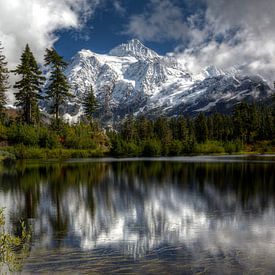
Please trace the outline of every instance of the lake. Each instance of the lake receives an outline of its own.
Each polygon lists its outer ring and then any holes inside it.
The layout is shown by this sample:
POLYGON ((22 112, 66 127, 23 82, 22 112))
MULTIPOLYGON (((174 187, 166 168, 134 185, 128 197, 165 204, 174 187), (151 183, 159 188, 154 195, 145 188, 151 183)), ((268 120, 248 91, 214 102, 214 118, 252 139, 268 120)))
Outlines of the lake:
POLYGON ((250 273, 255 274, 266 274, 275 273, 275 158, 271 156, 253 158, 249 157, 232 156, 230 157, 199 157, 148 159, 123 159, 73 160, 62 162, 19 162, 14 165, 2 166, 0 170, 0 206, 6 206, 5 212, 7 227, 15 233, 19 230, 19 220, 23 218, 32 229, 32 240, 30 252, 24 263, 23 271, 27 273, 52 272, 88 273, 189 274, 199 273, 234 274, 250 273))

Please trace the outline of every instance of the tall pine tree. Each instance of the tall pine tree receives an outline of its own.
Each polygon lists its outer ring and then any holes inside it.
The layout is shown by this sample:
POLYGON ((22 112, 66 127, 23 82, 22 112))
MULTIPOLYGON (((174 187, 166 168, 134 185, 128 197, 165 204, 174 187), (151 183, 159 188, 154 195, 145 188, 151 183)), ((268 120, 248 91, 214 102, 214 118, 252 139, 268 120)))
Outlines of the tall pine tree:
POLYGON ((195 130, 196 138, 199 143, 204 143, 208 138, 208 132, 207 121, 205 116, 204 113, 199 113, 199 114, 196 118, 194 122, 195 122, 195 130))
POLYGON ((51 48, 52 49, 46 49, 45 60, 45 65, 51 67, 50 83, 46 89, 46 94, 47 94, 45 98, 49 100, 52 108, 52 112, 55 116, 56 121, 59 121, 60 107, 63 103, 64 105, 65 100, 74 96, 69 92, 70 88, 66 77, 64 71, 68 64, 64 61, 62 56, 59 55, 55 49, 51 48))
POLYGON ((6 59, 3 53, 3 47, 1 47, 1 41, 0 44, 0 114, 2 115, 5 108, 6 100, 6 92, 8 88, 8 71, 6 59))
POLYGON ((96 98, 94 94, 93 87, 91 86, 89 90, 84 94, 83 102, 82 102, 84 110, 84 113, 89 120, 92 121, 93 117, 94 114, 98 107, 98 104, 96 98))
POLYGON ((32 53, 28 44, 27 44, 22 54, 21 58, 21 62, 16 68, 13 72, 17 75, 21 76, 21 79, 15 83, 14 88, 18 89, 18 92, 15 93, 16 105, 22 109, 23 121, 28 124, 32 123, 34 122, 33 115, 37 113, 38 107, 38 100, 42 98, 40 94, 42 85, 43 85, 45 79, 42 75, 42 71, 40 70, 38 65, 32 53))

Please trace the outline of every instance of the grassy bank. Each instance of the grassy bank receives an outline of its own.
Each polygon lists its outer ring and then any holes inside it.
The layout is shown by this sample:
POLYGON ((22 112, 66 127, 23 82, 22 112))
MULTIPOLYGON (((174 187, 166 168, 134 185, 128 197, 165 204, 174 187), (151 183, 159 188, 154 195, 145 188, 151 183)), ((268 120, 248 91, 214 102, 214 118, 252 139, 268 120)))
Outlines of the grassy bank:
POLYGON ((225 143, 214 141, 207 141, 206 143, 194 144, 193 150, 188 152, 181 151, 182 149, 179 145, 171 151, 174 154, 163 154, 161 150, 161 143, 158 149, 155 144, 151 145, 146 143, 142 148, 132 144, 130 147, 128 143, 124 143, 120 148, 119 152, 108 148, 85 149, 49 148, 30 147, 30 146, 21 145, 2 147, 0 153, 0 161, 10 161, 26 159, 27 160, 38 160, 59 159, 61 160, 73 158, 96 158, 108 156, 111 157, 157 157, 170 156, 203 155, 227 155, 236 154, 240 155, 259 154, 275 154, 275 145, 271 142, 262 142, 251 145, 242 145, 238 143, 225 143))
POLYGON ((80 158, 84 158, 101 157, 105 156, 106 152, 102 149, 65 149, 61 148, 49 149, 33 147, 19 146, 13 147, 6 147, 2 148, 0 155, 0 161, 7 160, 33 159, 44 159, 42 160, 51 159, 61 159, 80 158))

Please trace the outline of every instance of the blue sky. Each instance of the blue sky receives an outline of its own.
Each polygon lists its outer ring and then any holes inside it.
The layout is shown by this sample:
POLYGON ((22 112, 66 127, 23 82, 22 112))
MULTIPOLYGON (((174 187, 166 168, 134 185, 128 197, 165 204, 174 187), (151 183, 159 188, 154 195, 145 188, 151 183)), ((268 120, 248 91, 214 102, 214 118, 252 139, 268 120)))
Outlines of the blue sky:
POLYGON ((223 70, 229 70, 233 68, 240 68, 247 73, 260 74, 270 81, 274 81, 275 69, 275 0, 145 0, 23 0, 0 0, 0 37, 10 68, 14 68, 18 63, 23 49, 28 42, 39 63, 43 64, 45 49, 53 46, 68 60, 78 51, 84 48, 99 53, 105 53, 114 47, 133 38, 139 39, 147 46, 162 54, 169 52, 182 61, 190 72, 198 73, 207 66, 214 65, 223 70))
MULTIPOLYGON (((134 33, 127 33, 127 29, 132 18, 132 17, 141 15, 145 13, 150 13, 153 8, 149 0, 127 0, 115 1, 120 6, 115 6, 114 1, 108 0, 98 8, 90 19, 86 22, 84 27, 80 30, 65 30, 56 32, 59 38, 59 40, 55 43, 55 47, 67 60, 78 51, 84 48, 99 53, 105 53, 116 46, 133 38, 138 38, 147 46, 153 49, 160 54, 164 55, 168 52, 172 52, 177 46, 182 45, 182 39, 170 37, 170 38, 153 39, 140 37, 134 33)), ((177 7, 181 14, 182 20, 185 21, 188 16, 196 11, 203 9, 202 1, 178 0, 172 0, 171 2, 177 7)))

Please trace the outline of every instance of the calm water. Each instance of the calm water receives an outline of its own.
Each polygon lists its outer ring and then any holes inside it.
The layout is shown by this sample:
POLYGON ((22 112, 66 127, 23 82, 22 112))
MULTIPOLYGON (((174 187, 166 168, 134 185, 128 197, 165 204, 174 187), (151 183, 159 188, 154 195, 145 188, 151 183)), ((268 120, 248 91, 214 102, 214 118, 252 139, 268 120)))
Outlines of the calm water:
POLYGON ((31 250, 22 271, 35 273, 52 271, 69 273, 153 273, 190 274, 203 272, 207 273, 230 274, 234 273, 269 274, 275 272, 275 160, 270 157, 250 160, 239 157, 218 158, 212 157, 152 160, 132 160, 116 161, 107 159, 95 161, 72 161, 61 163, 18 163, 13 166, 0 168, 0 206, 6 206, 7 224, 14 233, 18 232, 18 221, 23 218, 32 227, 33 233, 31 250))

